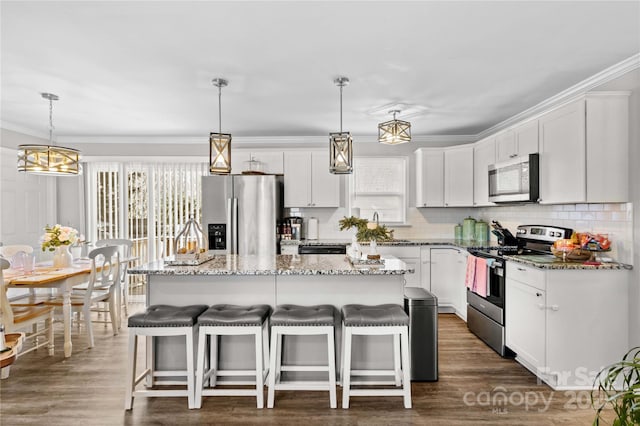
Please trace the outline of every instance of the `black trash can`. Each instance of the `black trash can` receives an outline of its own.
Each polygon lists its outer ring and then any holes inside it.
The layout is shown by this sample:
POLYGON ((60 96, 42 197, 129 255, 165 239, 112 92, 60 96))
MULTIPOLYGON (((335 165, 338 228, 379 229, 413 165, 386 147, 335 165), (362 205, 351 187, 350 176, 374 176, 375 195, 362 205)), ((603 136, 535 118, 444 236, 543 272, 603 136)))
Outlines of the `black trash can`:
POLYGON ((438 381, 438 305, 436 296, 422 288, 416 287, 405 287, 404 308, 409 317, 409 331, 411 351, 411 381, 438 381))

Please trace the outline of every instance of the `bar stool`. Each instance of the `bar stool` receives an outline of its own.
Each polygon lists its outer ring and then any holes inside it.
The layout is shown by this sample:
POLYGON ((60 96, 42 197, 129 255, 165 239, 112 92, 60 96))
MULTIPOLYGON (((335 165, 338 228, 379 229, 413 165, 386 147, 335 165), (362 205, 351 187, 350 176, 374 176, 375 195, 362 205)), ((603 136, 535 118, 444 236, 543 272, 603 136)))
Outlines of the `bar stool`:
MULTIPOLYGON (((270 305, 261 305, 243 306, 220 304, 211 307, 198 317, 198 353, 197 358, 195 404, 198 409, 202 404, 202 396, 256 396, 257 408, 264 408, 264 395, 265 357, 268 361, 268 339, 263 339, 264 333, 268 333, 268 323, 267 319, 271 310, 270 305), (255 370, 218 370, 218 337, 222 335, 255 335, 255 370), (217 378, 223 376, 255 376, 255 390, 247 389, 203 389, 203 382, 210 381, 211 388, 216 386, 217 378), (205 370, 204 364, 207 338, 210 339, 209 369, 205 370)), ((218 384, 254 384, 251 382, 221 382, 218 384)))
MULTIPOLYGON (((150 306, 145 312, 130 316, 128 320, 129 334, 129 354, 127 374, 127 387, 125 401, 125 410, 131 409, 133 404, 133 397, 187 396, 189 409, 195 408, 194 357, 194 336, 197 329, 196 322, 199 315, 207 309, 208 305, 195 305, 182 307, 165 305, 150 306), (137 342, 138 336, 152 337, 151 347, 155 346, 154 337, 167 336, 185 336, 186 342, 186 359, 187 369, 174 371, 154 371, 153 353, 147 353, 147 367, 140 376, 136 377, 137 357, 137 342), (149 386, 155 386, 155 377, 167 377, 186 376, 187 382, 187 389, 167 390, 160 389, 144 390, 136 390, 136 385, 146 378, 149 386)), ((176 382, 163 382, 162 384, 176 384, 176 382)))
POLYGON ((292 305, 278 305, 271 317, 271 348, 267 408, 274 408, 275 390, 303 390, 330 391, 330 408, 336 408, 337 404, 336 391, 335 357, 335 348, 334 335, 337 310, 331 305, 304 306, 292 305), (328 348, 327 353, 328 360, 326 365, 282 365, 282 353, 283 347, 282 338, 286 335, 326 335, 328 348), (316 372, 328 372, 328 382, 305 382, 299 381, 281 382, 281 371, 316 372))
POLYGON ((343 359, 342 366, 343 400, 342 405, 345 409, 349 408, 349 396, 404 396, 404 408, 412 408, 411 393, 408 330, 409 318, 400 305, 388 304, 372 306, 352 304, 342 307, 343 327, 343 359), (351 370, 352 335, 392 335, 394 348, 394 370, 351 370), (385 388, 351 389, 351 384, 366 385, 367 382, 351 382, 351 376, 394 376, 394 382, 389 382, 397 387, 402 386, 402 389, 391 389, 385 388))

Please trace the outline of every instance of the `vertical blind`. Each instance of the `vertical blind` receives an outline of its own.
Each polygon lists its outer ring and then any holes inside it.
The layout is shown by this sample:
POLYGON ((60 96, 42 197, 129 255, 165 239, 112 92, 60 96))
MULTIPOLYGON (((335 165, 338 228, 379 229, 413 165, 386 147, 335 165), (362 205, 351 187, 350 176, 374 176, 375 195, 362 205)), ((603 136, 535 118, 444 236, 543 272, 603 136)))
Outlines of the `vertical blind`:
POLYGON ((201 176, 208 175, 208 164, 202 163, 88 163, 86 168, 87 190, 87 227, 90 241, 108 238, 130 238, 134 243, 132 255, 139 258, 139 262, 145 262, 173 254, 173 240, 189 218, 194 217, 199 223, 201 219, 201 176))

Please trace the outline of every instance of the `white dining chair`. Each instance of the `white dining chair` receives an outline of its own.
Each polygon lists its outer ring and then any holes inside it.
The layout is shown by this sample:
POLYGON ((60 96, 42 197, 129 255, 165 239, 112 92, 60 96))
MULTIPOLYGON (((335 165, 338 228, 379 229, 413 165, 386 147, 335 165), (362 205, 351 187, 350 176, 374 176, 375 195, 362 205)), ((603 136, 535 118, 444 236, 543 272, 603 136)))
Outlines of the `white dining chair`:
MULTIPOLYGON (((118 280, 120 279, 119 270, 120 263, 118 249, 115 245, 93 249, 88 256, 91 261, 91 269, 89 279, 86 284, 74 287, 71 297, 71 305, 75 312, 80 312, 84 321, 88 336, 89 348, 94 347, 94 337, 91 312, 96 312, 95 307, 101 302, 107 302, 109 306, 108 312, 114 335, 118 335, 118 311, 116 303, 116 293, 118 280)), ((58 296, 44 303, 49 306, 62 307, 63 301, 62 296, 58 296)))
POLYGON ((126 259, 130 259, 133 245, 133 241, 128 239, 100 239, 95 244, 96 247, 113 246, 117 246, 120 254, 120 259, 124 261, 120 266, 120 280, 121 300, 125 315, 128 316, 128 312, 129 294, 130 290, 128 282, 128 263, 126 259))
POLYGON ((0 258, 0 318, 5 327, 5 332, 15 332, 20 331, 26 334, 23 350, 19 355, 33 351, 41 347, 47 346, 49 355, 54 355, 53 320, 53 307, 49 306, 12 306, 9 302, 6 292, 6 287, 4 283, 4 270, 9 268, 10 264, 6 259, 0 258), (39 328, 40 322, 44 322, 44 328, 39 328), (44 340, 40 339, 44 336, 44 340))

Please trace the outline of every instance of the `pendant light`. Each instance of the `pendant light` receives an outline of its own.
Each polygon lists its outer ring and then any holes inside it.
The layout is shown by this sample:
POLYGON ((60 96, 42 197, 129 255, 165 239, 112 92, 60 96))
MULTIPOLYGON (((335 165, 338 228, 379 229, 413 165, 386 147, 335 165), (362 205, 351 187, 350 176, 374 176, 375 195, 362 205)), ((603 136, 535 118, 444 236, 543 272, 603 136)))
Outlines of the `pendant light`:
POLYGON ((409 122, 396 119, 396 114, 400 114, 401 110, 393 110, 388 112, 393 115, 393 119, 378 125, 378 141, 383 144, 394 145, 406 143, 411 141, 411 125, 409 122))
POLYGON ((221 93, 222 87, 228 86, 228 81, 221 78, 216 78, 212 80, 214 86, 218 87, 219 119, 219 133, 210 132, 210 174, 230 174, 231 170, 231 134, 222 133, 221 128, 221 93))
POLYGON ((18 171, 26 172, 36 174, 60 176, 65 176, 78 175, 80 171, 79 162, 79 151, 75 149, 56 146, 53 140, 53 101, 60 100, 57 95, 49 93, 41 93, 41 96, 49 101, 49 141, 48 145, 18 145, 18 171))
POLYGON ((334 83, 340 88, 340 132, 334 133, 330 133, 330 172, 334 174, 351 174, 353 170, 352 138, 350 132, 342 132, 342 97, 343 87, 349 83, 349 79, 346 77, 339 77, 334 79, 334 83))

